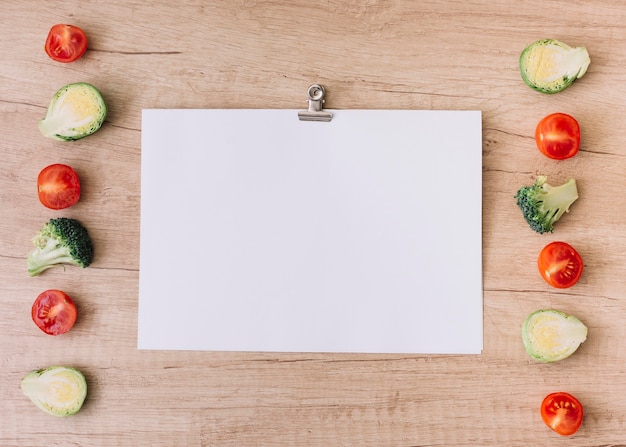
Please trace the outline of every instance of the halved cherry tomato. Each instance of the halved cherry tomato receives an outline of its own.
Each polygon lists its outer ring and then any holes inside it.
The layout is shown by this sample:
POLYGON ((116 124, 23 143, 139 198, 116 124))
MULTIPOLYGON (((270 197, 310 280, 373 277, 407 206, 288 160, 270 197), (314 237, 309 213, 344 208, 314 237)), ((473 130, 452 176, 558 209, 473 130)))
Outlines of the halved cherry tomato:
POLYGON ((45 333, 51 335, 59 335, 65 333, 71 329, 75 323, 77 316, 77 309, 73 301, 65 292, 58 290, 46 290, 38 296, 33 304, 31 314, 34 322, 45 333))
POLYGON ((580 144, 580 127, 576 119, 569 115, 562 113, 554 113, 545 117, 538 123, 535 133, 535 137, 538 148, 544 155, 552 159, 563 160, 574 156, 578 152, 580 144))
POLYGON ((66 63, 75 61, 81 57, 85 52, 87 48, 87 37, 84 31, 77 26, 64 24, 56 24, 50 30, 44 48, 49 57, 56 61, 66 63))
POLYGON ((554 241, 545 246, 540 253, 538 259, 538 268, 541 275, 547 283, 556 288, 568 288, 574 285, 579 279, 583 270, 583 263, 582 258, 578 252, 570 245, 564 242, 558 241, 554 241))
POLYGON ((71 206, 78 202, 81 190, 80 183, 77 173, 69 166, 62 164, 54 164, 46 167, 41 170, 38 176, 37 182, 39 199, 42 204, 48 208, 57 210, 66 208, 71 206))
POLYGON ((561 392, 556 392, 550 394, 545 397, 541 405, 541 415, 542 419, 552 430, 561 435, 566 436, 572 435, 580 428, 583 418, 583 407, 579 401, 569 393, 561 392))

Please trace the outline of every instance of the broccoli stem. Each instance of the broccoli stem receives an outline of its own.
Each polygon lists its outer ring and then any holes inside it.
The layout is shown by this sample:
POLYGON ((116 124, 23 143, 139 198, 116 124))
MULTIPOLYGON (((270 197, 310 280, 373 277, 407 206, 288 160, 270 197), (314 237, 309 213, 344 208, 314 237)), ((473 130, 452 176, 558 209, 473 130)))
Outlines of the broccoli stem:
POLYGON ((558 220, 564 213, 569 211, 569 207, 574 201, 578 199, 578 193, 576 183, 574 179, 570 179, 562 185, 556 186, 552 186, 546 183, 543 184, 543 189, 548 193, 543 196, 543 201, 544 209, 554 210, 552 217, 554 221, 558 220))
POLYGON ((30 276, 36 276, 47 269, 64 264, 75 264, 75 260, 70 255, 66 247, 59 246, 56 241, 49 239, 44 247, 39 247, 30 254, 27 261, 28 267, 28 272, 30 276))

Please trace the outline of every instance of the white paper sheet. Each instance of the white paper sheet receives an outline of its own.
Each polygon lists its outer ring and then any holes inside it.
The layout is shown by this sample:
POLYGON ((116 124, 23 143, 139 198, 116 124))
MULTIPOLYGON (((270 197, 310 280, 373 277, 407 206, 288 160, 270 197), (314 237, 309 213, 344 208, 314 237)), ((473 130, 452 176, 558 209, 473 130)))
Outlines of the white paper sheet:
POLYGON ((333 122, 299 122, 296 110, 143 110, 140 283, 139 288, 138 349, 236 351, 476 354, 482 351, 482 135, 481 114, 477 111, 392 111, 370 110, 334 111, 333 122))

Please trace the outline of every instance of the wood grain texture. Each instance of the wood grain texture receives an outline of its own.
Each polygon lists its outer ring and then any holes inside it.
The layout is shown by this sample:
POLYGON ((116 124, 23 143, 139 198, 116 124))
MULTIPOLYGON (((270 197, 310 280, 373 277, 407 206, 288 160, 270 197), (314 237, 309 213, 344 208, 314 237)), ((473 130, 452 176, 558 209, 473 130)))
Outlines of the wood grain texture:
MULTIPOLYGON (((587 412, 582 430, 566 441, 568 446, 626 446, 626 299, 625 295, 626 245, 626 118, 626 11, 621 1, 403 0, 253 1, 36 1, 3 0, 0 4, 0 27, 3 51, 0 67, 0 302, 0 446, 398 446, 549 446, 565 442, 542 425, 537 407, 546 393, 558 390, 572 391, 583 403, 587 412), (326 86, 328 108, 481 110, 483 114, 483 213, 485 350, 481 356, 334 355, 188 352, 144 352, 136 350, 139 235, 141 109, 146 108, 305 108, 307 87, 315 81, 326 86), (102 130, 87 139, 66 144, 45 140, 36 127, 56 89, 76 80, 99 86, 111 110, 102 130), (50 271, 38 278, 28 278, 24 264, 33 234, 52 215, 74 216, 88 225, 98 252, 91 268, 50 271), (593 62, 584 78, 559 95, 541 95, 522 84, 516 63, 523 46, 545 36, 588 47, 593 62), (589 326, 589 338, 572 358, 553 365, 536 364, 525 354, 520 337, 520 324, 528 313, 542 307, 556 307, 580 317, 589 326), (19 381, 27 371, 52 364, 71 364, 84 370, 91 390, 82 412, 59 421, 37 410, 19 391, 19 381), (552 235, 534 235, 522 219, 512 196, 541 172, 556 183, 570 176, 579 180, 580 198, 552 235), (574 159, 554 163, 535 150, 533 132, 538 119, 557 110, 577 117, 584 133, 581 151, 574 159), (34 179, 41 168, 56 161, 73 165, 84 180, 82 202, 63 212, 49 212, 38 203, 34 179), (38 292, 54 287, 65 289, 79 303, 80 319, 73 331, 59 338, 46 337, 30 322, 29 309, 38 292), (534 268, 539 249, 556 238, 578 247, 586 264, 580 283, 565 292, 548 288, 534 268), (47 59, 42 47, 50 25, 63 22, 79 25, 90 35, 89 50, 81 60, 67 66, 47 59)), ((450 272, 461 268, 450 253, 450 272)), ((462 191, 449 202, 464 200, 462 191)), ((169 182, 186 173, 173 172, 169 182)))

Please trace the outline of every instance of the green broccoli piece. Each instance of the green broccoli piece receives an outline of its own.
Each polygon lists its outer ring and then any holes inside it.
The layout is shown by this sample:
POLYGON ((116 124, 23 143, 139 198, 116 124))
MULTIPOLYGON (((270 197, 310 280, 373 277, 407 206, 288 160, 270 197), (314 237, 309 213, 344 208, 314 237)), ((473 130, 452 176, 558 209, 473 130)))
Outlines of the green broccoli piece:
POLYGON ((28 255, 27 264, 29 276, 33 277, 50 268, 67 264, 85 268, 91 264, 93 257, 93 245, 86 229, 75 219, 62 217, 50 219, 42 228, 32 240, 35 247, 33 251, 28 255))
POLYGON ((578 193, 575 179, 570 179, 560 186, 552 186, 548 184, 546 176, 538 176, 534 184, 520 188, 515 196, 518 205, 522 211, 524 218, 533 230, 541 234, 548 232, 552 233, 554 223, 560 219, 564 213, 569 212, 569 208, 578 198, 578 193))

